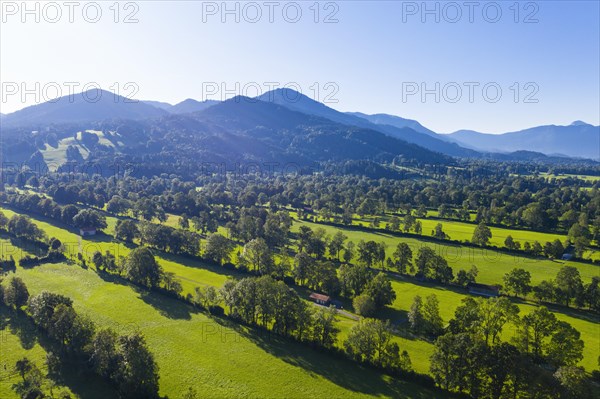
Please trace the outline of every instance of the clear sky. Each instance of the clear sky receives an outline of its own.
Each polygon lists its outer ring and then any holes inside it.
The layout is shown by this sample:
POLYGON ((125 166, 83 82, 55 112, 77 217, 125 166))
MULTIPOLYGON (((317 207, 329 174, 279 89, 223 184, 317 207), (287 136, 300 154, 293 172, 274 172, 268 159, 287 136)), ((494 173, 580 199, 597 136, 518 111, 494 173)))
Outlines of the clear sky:
POLYGON ((116 8, 113 1, 93 3, 79 2, 72 11, 61 0, 50 6, 42 2, 28 2, 33 14, 25 14, 20 2, 1 1, 0 76, 3 91, 1 113, 7 113, 56 96, 57 86, 65 96, 69 91, 68 82, 77 82, 76 93, 86 84, 98 83, 103 88, 141 99, 175 103, 187 98, 220 100, 237 94, 254 95, 269 90, 270 81, 296 89, 339 110, 393 114, 417 120, 438 133, 466 129, 497 133, 545 124, 569 124, 576 119, 600 125, 600 6, 598 1, 480 2, 408 2, 394 1, 282 2, 226 3, 231 13, 226 15, 222 2, 180 1, 147 1, 121 2, 116 8), (24 88, 36 93, 24 97, 24 88))

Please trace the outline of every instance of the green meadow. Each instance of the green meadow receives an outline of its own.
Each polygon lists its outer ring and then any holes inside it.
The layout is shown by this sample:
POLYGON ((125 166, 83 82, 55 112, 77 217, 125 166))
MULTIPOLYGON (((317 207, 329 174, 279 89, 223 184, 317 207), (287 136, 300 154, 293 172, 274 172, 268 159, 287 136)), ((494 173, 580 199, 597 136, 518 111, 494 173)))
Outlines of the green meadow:
MULTIPOLYGON (((22 381, 21 377, 14 368, 16 362, 26 357, 46 376, 48 372, 46 357, 49 352, 49 342, 39 332, 28 318, 21 314, 10 313, 3 307, 0 311, 0 397, 6 399, 19 397, 13 389, 13 385, 22 381)), ((58 376, 52 379, 46 378, 41 386, 45 393, 55 395, 47 397, 60 397, 65 393, 79 397, 93 399, 103 399, 116 396, 116 392, 101 379, 91 374, 82 375, 80 369, 71 364, 66 364, 60 371, 58 376)))
MULTIPOLYGON (((400 237, 374 232, 370 233, 349 228, 341 228, 303 221, 296 221, 291 230, 296 231, 304 224, 314 229, 323 227, 329 235, 339 230, 348 236, 350 241, 373 240, 387 243, 386 256, 391 256, 398 242, 405 242, 410 245, 414 253, 424 245, 430 246, 438 253, 444 256, 456 272, 461 269, 467 270, 475 264, 480 272, 476 281, 489 284, 502 284, 503 275, 517 267, 530 271, 533 285, 545 279, 554 279, 559 269, 565 265, 577 267, 585 283, 589 282, 593 276, 600 276, 600 266, 579 262, 555 261, 543 258, 529 258, 511 255, 496 251, 450 244, 439 244, 411 238, 400 237)), ((392 285, 396 294, 396 301, 384 312, 393 323, 406 322, 407 314, 415 296, 419 295, 423 298, 434 293, 440 301, 440 313, 445 322, 453 317, 455 309, 467 295, 464 291, 450 287, 443 287, 398 277, 392 279, 392 285)), ((580 331, 586 347, 581 365, 590 371, 598 368, 598 356, 600 356, 600 318, 589 313, 557 307, 554 311, 559 319, 566 321, 580 331)), ((398 342, 402 350, 406 349, 409 353, 415 369, 420 372, 429 372, 429 358, 433 350, 433 344, 400 334, 398 342)), ((520 302, 521 315, 531 312, 537 305, 530 302, 520 302)), ((505 341, 511 338, 512 330, 506 329, 504 337, 505 341)))
MULTIPOLYGON (((468 296, 463 291, 445 287, 440 287, 425 283, 418 283, 397 278, 392 281, 392 286, 396 293, 396 299, 390 308, 386 310, 384 315, 392 320, 405 320, 408 312, 415 296, 418 295, 424 298, 435 293, 440 303, 440 314, 444 321, 448 322, 454 315, 455 310, 461 303, 462 299, 468 296)), ((589 371, 598 370, 598 358, 600 354, 600 318, 588 312, 551 307, 558 319, 566 321, 579 331, 585 343, 584 358, 580 364, 589 371)), ((407 349, 410 355, 414 366, 417 371, 428 372, 429 366, 429 357, 433 350, 433 345, 422 340, 405 339, 398 342, 402 349, 407 349)), ((530 302, 517 302, 520 309, 520 316, 524 315, 535 309, 537 305, 530 302)), ((503 340, 509 341, 515 332, 511 327, 504 330, 503 340)))
POLYGON ((582 180, 586 182, 594 183, 598 181, 600 181, 600 176, 585 175, 567 174, 558 174, 540 173, 540 176, 549 179, 559 179, 559 180, 568 178, 572 178, 582 180))
MULTIPOLYGON (((328 234, 333 234, 338 230, 343 231, 351 241, 366 240, 384 241, 387 245, 387 255, 391 256, 397 243, 401 241, 407 242, 412 248, 414 253, 423 245, 428 245, 448 259, 455 272, 461 268, 469 269, 473 263, 479 268, 478 281, 486 283, 501 283, 503 275, 515 267, 523 267, 531 272, 533 285, 544 279, 553 279, 560 268, 565 264, 573 265, 578 268, 585 282, 600 274, 599 266, 576 262, 553 261, 546 259, 534 259, 508 255, 501 252, 449 244, 439 244, 411 238, 401 238, 375 232, 371 233, 344 228, 340 228, 296 220, 291 230, 296 231, 302 224, 314 228, 324 228, 328 234)), ((429 372, 429 358, 433 351, 433 345, 406 332, 405 325, 408 311, 416 294, 423 298, 434 293, 440 301, 441 316, 447 322, 466 295, 464 291, 448 287, 442 287, 393 276, 392 284, 397 296, 396 301, 383 314, 399 327, 396 339, 401 349, 409 352, 415 371, 425 373, 429 372)), ((192 293, 195 287, 206 285, 221 287, 228 277, 240 275, 238 273, 187 258, 156 252, 157 259, 165 270, 172 272, 180 279, 185 293, 192 293)), ((48 236, 54 236, 66 243, 75 243, 66 246, 74 254, 80 249, 89 257, 97 250, 104 251, 108 250, 121 256, 126 256, 132 248, 121 243, 113 242, 110 237, 101 235, 93 237, 82 238, 73 231, 53 224, 51 220, 43 221, 39 218, 32 218, 36 224, 47 232, 48 236)), ((597 360, 600 353, 600 326, 598 318, 591 317, 588 313, 573 310, 565 314, 564 308, 556 309, 557 317, 568 322, 580 331, 586 344, 585 357, 581 364, 588 370, 597 369, 597 360)), ((346 337, 349 330, 357 321, 340 316, 339 326, 341 330, 340 343, 346 337)), ((530 311, 537 305, 527 302, 519 303, 522 314, 530 311)), ((111 232, 110 224, 114 224, 114 218, 108 218, 109 225, 108 232, 111 232)), ((14 212, 3 208, 4 213, 10 217, 14 212)), ((504 339, 510 339, 510 330, 506 330, 504 339)), ((308 293, 300 292, 305 298, 308 293)))
POLYGON ((22 379, 14 369, 15 362, 25 357, 29 358, 39 368, 44 372, 48 372, 45 364, 46 352, 36 340, 34 335, 27 329, 22 328, 24 324, 10 318, 6 310, 1 308, 0 313, 0 397, 5 398, 17 398, 17 396, 11 388, 13 384, 17 383, 22 379))
MULTIPOLYGON (((89 155, 89 149, 81 142, 82 133, 78 131, 76 140, 75 137, 70 137, 62 139, 58 142, 56 146, 52 146, 46 142, 44 149, 41 152, 45 162, 48 166, 50 170, 54 170, 59 166, 67 162, 67 157, 66 153, 69 146, 73 146, 78 149, 83 158, 86 159, 89 155)), ((102 131, 88 130, 88 132, 96 134, 99 139, 99 144, 114 148, 113 143, 105 137, 102 131)))
MULTIPOLYGON (((501 248, 505 246, 504 242, 509 235, 522 246, 526 242, 532 244, 537 241, 542 245, 547 242, 552 242, 557 239, 564 243, 567 239, 567 235, 563 234, 550 233, 517 229, 504 228, 489 226, 493 236, 490 240, 490 245, 501 248)), ((427 218, 417 218, 422 224, 423 236, 430 236, 438 223, 442 224, 444 232, 449 236, 451 240, 457 240, 462 242, 471 241, 476 224, 452 220, 427 218)), ((353 225, 365 227, 369 227, 373 218, 357 218, 353 220, 353 225)), ((600 251, 592 249, 583 254, 585 258, 594 260, 600 258, 600 251)), ((380 226, 384 226, 390 219, 389 217, 384 217, 380 219, 380 226)), ((435 212, 428 211, 429 215, 435 212)))
POLYGON ((378 232, 367 232, 354 229, 331 226, 305 221, 295 221, 291 231, 298 231, 300 226, 305 225, 313 229, 322 228, 326 230, 327 234, 334 235, 337 231, 341 231, 347 236, 349 241, 370 240, 387 243, 386 255, 391 257, 398 243, 405 242, 411 247, 414 256, 422 246, 428 246, 447 259, 449 264, 456 272, 461 269, 469 270, 473 264, 478 268, 479 274, 477 278, 478 282, 490 284, 501 284, 503 276, 514 268, 523 268, 531 272, 532 284, 537 284, 543 280, 554 279, 559 269, 565 265, 575 266, 579 271, 584 282, 589 282, 593 276, 600 276, 600 266, 581 262, 556 260, 518 256, 491 249, 465 246, 448 242, 441 243, 410 237, 399 237, 378 232))
MULTIPOLYGON (((79 251, 89 260, 95 251, 105 252, 109 251, 118 257, 127 256, 133 247, 113 240, 111 236, 101 235, 89 237, 82 237, 77 234, 75 229, 69 229, 58 225, 52 220, 39 217, 29 217, 50 237, 58 238, 65 247, 67 256, 74 257, 79 251)), ((165 271, 175 273, 180 280, 185 294, 194 292, 195 287, 210 285, 218 287, 222 286, 228 276, 235 276, 240 273, 222 268, 218 268, 200 261, 180 256, 172 255, 156 251, 156 257, 165 271)), ((16 212, 4 208, 0 209, 7 217, 11 217, 16 212)), ((7 251, 19 252, 20 248, 12 246, 7 244, 7 251)), ((114 222, 114 218, 107 218, 107 222, 114 222)))
MULTIPOLYGON (((118 281, 106 281, 92 271, 65 264, 46 265, 30 269, 18 268, 17 275, 23 278, 33 295, 45 290, 59 292, 72 298, 76 309, 92 318, 99 327, 110 327, 122 333, 138 330, 144 333, 160 368, 160 393, 171 398, 180 398, 190 385, 203 397, 222 398, 238 397, 253 398, 275 397, 354 398, 366 397, 431 398, 435 396, 421 387, 386 376, 343 359, 339 359, 311 349, 306 346, 274 336, 264 332, 244 327, 224 319, 210 318, 179 301, 156 294, 137 290, 118 281)), ((11 342, 11 351, 18 357, 26 353, 17 342, 11 342)), ((9 390, 4 390, 2 398, 16 397, 9 390)))

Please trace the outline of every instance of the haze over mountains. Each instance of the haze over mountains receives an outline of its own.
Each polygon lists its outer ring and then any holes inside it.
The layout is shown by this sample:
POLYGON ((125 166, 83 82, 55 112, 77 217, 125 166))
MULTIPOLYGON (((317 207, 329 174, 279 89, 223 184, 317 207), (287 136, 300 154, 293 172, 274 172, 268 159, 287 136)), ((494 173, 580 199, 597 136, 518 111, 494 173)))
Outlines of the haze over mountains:
POLYGON ((462 146, 490 152, 511 152, 526 149, 534 150, 545 154, 587 158, 600 160, 600 127, 591 125, 580 121, 577 121, 567 126, 548 125, 535 127, 518 131, 501 134, 487 134, 466 130, 458 131, 448 135, 462 146))
MULTIPOLYGON (((267 148, 273 154, 291 154, 299 159, 314 161, 339 161, 367 159, 388 162, 401 157, 421 162, 432 162, 447 163, 450 158, 430 150, 389 136, 381 132, 362 127, 343 124, 319 116, 298 112, 282 105, 260 101, 246 97, 236 97, 208 108, 201 112, 163 118, 162 126, 185 117, 200 122, 214 132, 220 129, 230 135, 245 139, 246 147, 235 142, 229 143, 228 148, 235 147, 250 154, 254 151, 262 151, 267 148)), ((214 151, 219 152, 217 147, 214 151)))
POLYGON ((370 115, 359 112, 349 112, 347 113, 361 118, 378 125, 386 125, 393 126, 399 128, 403 128, 407 127, 412 129, 418 132, 422 133, 438 138, 438 134, 420 124, 418 121, 403 118, 398 116, 386 114, 376 114, 370 115))
POLYGON ((276 103, 299 112, 322 117, 342 124, 361 127, 380 131, 390 136, 451 156, 470 157, 474 157, 478 156, 477 152, 469 149, 463 148, 454 143, 448 142, 438 137, 434 137, 420 133, 407 126, 399 127, 386 124, 377 124, 373 123, 368 120, 352 114, 338 111, 290 89, 277 89, 257 97, 259 100, 276 103))
POLYGON ((170 113, 175 114, 181 114, 201 111, 215 104, 219 103, 219 101, 213 100, 206 100, 201 102, 193 99, 187 99, 174 105, 167 103, 155 101, 144 101, 145 103, 162 109, 170 113))
POLYGON ((139 120, 166 115, 166 111, 139 101, 131 100, 107 91, 99 91, 93 90, 83 94, 76 94, 72 96, 66 96, 50 101, 36 105, 30 106, 10 114, 5 115, 3 122, 3 128, 19 127, 66 123, 75 123, 108 119, 124 119, 139 120))
POLYGON ((193 99, 187 99, 175 105, 157 101, 132 101, 105 91, 90 91, 85 96, 80 94, 28 107, 8 115, 1 115, 3 129, 28 128, 35 130, 48 125, 123 120, 139 121, 156 120, 172 123, 169 117, 176 115, 191 116, 179 122, 186 126, 192 120, 210 124, 212 129, 218 128, 222 132, 244 134, 267 145, 282 145, 284 138, 291 139, 285 145, 292 145, 293 141, 289 135, 292 130, 312 144, 322 141, 324 136, 316 140, 306 130, 324 128, 327 132, 341 140, 360 137, 363 142, 383 150, 380 146, 386 135, 397 140, 386 143, 399 151, 397 155, 405 155, 408 148, 422 156, 422 150, 437 152, 449 156, 475 158, 492 156, 501 159, 536 159, 543 155, 574 157, 600 160, 600 128, 579 121, 567 126, 548 125, 497 135, 461 130, 448 135, 439 134, 423 126, 417 121, 387 114, 343 113, 290 89, 277 89, 253 99, 239 97, 223 102, 209 100, 200 102, 193 99), (94 103, 88 98, 99 98, 94 103))

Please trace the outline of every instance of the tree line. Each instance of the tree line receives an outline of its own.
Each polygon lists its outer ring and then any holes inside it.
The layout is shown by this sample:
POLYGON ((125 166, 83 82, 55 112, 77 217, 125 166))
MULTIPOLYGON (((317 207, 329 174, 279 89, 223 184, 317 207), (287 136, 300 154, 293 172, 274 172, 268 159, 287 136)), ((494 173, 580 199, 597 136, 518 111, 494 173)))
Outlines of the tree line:
MULTIPOLYGON (((228 215, 233 209, 267 204, 273 208, 291 207, 297 210, 309 209, 326 218, 342 222, 345 216, 354 214, 375 216, 389 213, 423 215, 423 209, 437 209, 441 218, 470 221, 470 212, 476 212, 476 222, 509 227, 523 227, 535 230, 568 232, 576 222, 591 227, 592 240, 597 240, 600 229, 598 184, 590 190, 581 190, 578 182, 571 179, 549 179, 532 175, 510 175, 507 170, 490 171, 488 165, 474 167, 467 175, 455 169, 437 179, 373 179, 358 176, 333 174, 323 175, 263 176, 254 174, 197 176, 195 180, 184 181, 171 175, 137 178, 130 176, 121 178, 93 176, 71 173, 42 175, 35 179, 33 187, 51 195, 58 203, 69 204, 81 203, 97 207, 107 206, 110 212, 121 214, 131 212, 148 220, 164 217, 165 212, 203 219, 205 225, 214 225, 215 220, 223 224, 227 223, 228 215)), ((405 228, 413 228, 409 218, 405 228)))
POLYGON ((542 305, 531 312, 519 317, 519 309, 506 298, 477 299, 465 297, 447 327, 435 342, 434 352, 431 358, 430 370, 437 384, 446 390, 466 394, 474 398, 550 398, 581 399, 594 397, 593 381, 584 370, 576 365, 583 357, 584 343, 580 338, 580 333, 568 323, 558 320, 555 315, 542 305), (508 341, 502 341, 503 332, 510 323, 515 326, 516 334, 508 341))
MULTIPOLYGON (((73 306, 73 301, 64 295, 43 291, 31 297, 26 285, 20 277, 13 277, 5 284, 0 284, 0 306, 6 306, 13 312, 20 312, 30 319, 40 332, 52 340, 57 346, 57 351, 48 353, 47 361, 50 374, 57 372, 63 362, 75 362, 84 370, 89 370, 112 384, 122 398, 158 398, 158 367, 143 335, 138 332, 120 336, 110 329, 100 329, 86 316, 77 313, 73 306)), ((27 359, 22 359, 16 363, 16 368, 22 376, 22 381, 14 386, 15 391, 23 398, 40 398, 45 397, 42 387, 43 379, 36 367, 27 359)))

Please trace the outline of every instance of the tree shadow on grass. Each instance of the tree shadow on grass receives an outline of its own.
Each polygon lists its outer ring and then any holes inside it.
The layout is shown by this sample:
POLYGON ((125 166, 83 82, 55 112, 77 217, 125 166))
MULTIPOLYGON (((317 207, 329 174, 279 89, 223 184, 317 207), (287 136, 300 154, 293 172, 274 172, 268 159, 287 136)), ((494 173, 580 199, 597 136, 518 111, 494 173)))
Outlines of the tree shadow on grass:
MULTIPOLYGON (((67 387, 75 394, 82 399, 101 399, 118 397, 117 393, 112 386, 85 367, 82 367, 82 362, 63 361, 57 371, 48 375, 50 379, 59 385, 67 387)), ((7 328, 15 335, 19 338, 22 348, 26 350, 32 349, 37 343, 47 352, 60 353, 60 349, 55 342, 51 340, 37 329, 31 320, 21 313, 12 312, 2 306, 0 309, 0 332, 7 328)), ((9 368, 15 365, 9 365, 6 371, 3 372, 4 377, 11 377, 15 370, 9 368)))
POLYGON ((592 323, 600 323, 600 315, 594 313, 590 310, 579 309, 551 303, 539 303, 532 301, 514 297, 509 297, 515 304, 524 305, 535 306, 533 307, 541 306, 545 306, 551 311, 558 314, 562 314, 573 318, 592 323))
POLYGON ((547 304, 548 309, 554 312, 566 315, 570 317, 582 320, 587 322, 594 323, 600 323, 600 315, 595 314, 588 310, 583 310, 571 308, 568 308, 564 306, 555 305, 551 304, 547 304))
POLYGON ((66 361, 54 372, 47 376, 59 385, 68 387, 74 393, 79 397, 83 399, 104 399, 110 397, 118 397, 116 390, 108 383, 84 367, 79 363, 66 361))
POLYGON ((176 319, 191 320, 191 313, 195 313, 194 309, 189 305, 177 299, 169 297, 167 294, 155 291, 151 291, 146 288, 133 284, 122 277, 115 274, 104 272, 96 273, 103 281, 115 284, 118 284, 129 287, 134 290, 145 303, 153 307, 162 315, 170 319, 176 319))
POLYGON ((122 285, 125 286, 134 286, 122 277, 118 275, 114 274, 104 271, 97 271, 96 274, 98 276, 105 282, 122 285))
POLYGON ((24 349, 28 350, 33 348, 37 342, 37 331, 31 322, 29 322, 24 315, 10 311, 4 307, 0 307, 0 331, 7 330, 12 334, 18 337, 21 345, 24 349))
POLYGON ((437 397, 425 388, 394 378, 388 378, 382 373, 376 370, 362 366, 348 359, 341 355, 323 352, 319 350, 283 337, 262 329, 243 326, 227 319, 221 318, 213 318, 216 322, 224 327, 232 329, 245 338, 249 340, 271 355, 289 364, 307 371, 313 376, 320 376, 341 387, 351 391, 370 395, 400 398, 426 398, 437 397))
POLYGON ((138 287, 134 287, 135 291, 138 293, 140 298, 147 304, 151 306, 158 311, 161 315, 170 319, 191 320, 191 316, 194 311, 192 307, 178 300, 159 293, 154 292, 138 287))
POLYGON ((377 316, 380 318, 389 320, 393 326, 406 326, 408 321, 408 312, 404 310, 394 308, 387 306, 378 312, 377 316))
POLYGON ((117 241, 111 236, 104 233, 98 233, 95 235, 91 236, 87 236, 85 237, 85 241, 95 242, 102 243, 114 243, 116 244, 121 242, 117 241))
POLYGON ((194 268, 207 270, 217 274, 222 275, 229 277, 241 277, 246 275, 238 270, 228 269, 222 266, 203 261, 199 259, 186 256, 177 255, 164 252, 155 249, 151 249, 156 253, 154 254, 165 260, 180 264, 184 266, 194 268))

